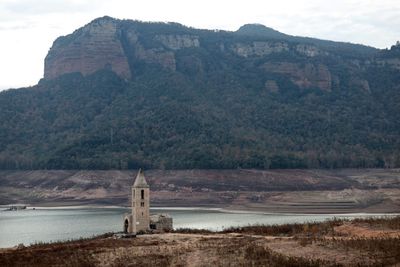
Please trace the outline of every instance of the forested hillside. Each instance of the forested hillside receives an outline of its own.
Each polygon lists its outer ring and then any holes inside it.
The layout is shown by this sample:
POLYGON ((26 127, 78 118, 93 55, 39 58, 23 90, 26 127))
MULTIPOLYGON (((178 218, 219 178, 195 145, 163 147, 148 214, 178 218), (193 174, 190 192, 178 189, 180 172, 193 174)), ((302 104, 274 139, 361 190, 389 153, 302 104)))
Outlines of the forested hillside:
POLYGON ((138 167, 176 169, 203 168, 210 169, 231 168, 297 168, 400 167, 400 62, 399 47, 395 46, 390 50, 379 50, 365 46, 289 36, 259 25, 246 25, 236 32, 196 30, 177 24, 147 23, 117 20, 106 17, 94 21, 70 35, 57 39, 46 58, 45 77, 34 87, 0 92, 0 169, 125 169, 138 167))

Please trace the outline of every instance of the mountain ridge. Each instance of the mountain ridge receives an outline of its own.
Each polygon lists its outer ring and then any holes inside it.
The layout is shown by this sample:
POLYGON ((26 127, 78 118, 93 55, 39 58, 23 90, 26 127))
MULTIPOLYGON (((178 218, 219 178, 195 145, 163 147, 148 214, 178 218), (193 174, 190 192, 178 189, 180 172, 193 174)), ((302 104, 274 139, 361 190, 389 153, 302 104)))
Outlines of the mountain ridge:
POLYGON ((305 38, 291 37, 287 40, 240 34, 233 32, 192 29, 176 23, 148 23, 104 17, 95 20, 71 34, 57 39, 46 57, 44 79, 31 88, 0 92, 0 169, 128 169, 142 167, 174 169, 203 168, 227 169, 242 168, 289 168, 400 167, 400 129, 400 56, 395 45, 391 50, 380 50, 364 46, 305 38))
POLYGON ((357 53, 358 49, 364 53, 370 54, 379 51, 373 48, 361 45, 323 40, 313 38, 292 36, 284 34, 260 24, 248 24, 244 25, 234 32, 225 31, 216 33, 210 30, 201 30, 187 27, 177 23, 155 23, 126 20, 120 20, 106 16, 94 20, 70 34, 56 39, 45 60, 45 68, 44 79, 54 78, 62 74, 73 72, 77 70, 85 75, 91 73, 99 68, 110 68, 124 78, 130 79, 134 71, 132 65, 128 62, 137 59, 158 64, 175 71, 175 58, 170 51, 177 51, 183 48, 195 47, 200 48, 200 39, 204 33, 215 38, 222 50, 227 44, 223 38, 231 39, 239 36, 239 42, 233 43, 228 49, 233 50, 238 54, 245 57, 254 55, 261 56, 293 50, 298 53, 308 56, 314 56, 328 53, 330 46, 335 45, 353 55, 357 53), (138 42, 138 38, 143 39, 147 37, 146 31, 151 31, 155 37, 150 40, 146 39, 148 47, 142 42, 138 42), (254 39, 256 43, 246 44, 248 36, 254 39), (92 51, 101 51, 98 55, 92 51), (222 38, 217 35, 223 33, 222 38), (328 51, 320 51, 321 48, 328 51), (158 27, 161 29, 153 29, 158 27), (284 41, 283 45, 280 41, 284 41))

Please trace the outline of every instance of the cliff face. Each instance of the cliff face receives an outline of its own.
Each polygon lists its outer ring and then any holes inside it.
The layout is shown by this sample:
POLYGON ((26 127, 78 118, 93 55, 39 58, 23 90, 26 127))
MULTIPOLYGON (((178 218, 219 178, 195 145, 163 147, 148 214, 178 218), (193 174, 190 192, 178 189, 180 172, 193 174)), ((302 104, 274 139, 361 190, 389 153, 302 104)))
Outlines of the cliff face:
POLYGON ((105 18, 96 20, 75 32, 72 35, 58 38, 54 43, 45 60, 44 79, 52 79, 66 73, 79 72, 85 75, 90 74, 100 69, 107 68, 111 69, 120 76, 124 78, 130 78, 130 71, 127 58, 124 52, 118 36, 117 21, 110 18, 105 18))
POLYGON ((254 42, 251 44, 243 44, 237 43, 232 46, 232 50, 238 55, 243 57, 258 56, 263 56, 268 55, 272 53, 277 53, 289 51, 289 47, 288 47, 287 43, 281 42, 254 42))
MULTIPOLYGON (((376 50, 368 47, 297 37, 286 35, 260 25, 247 25, 235 32, 204 31, 185 27, 175 23, 147 23, 103 17, 95 20, 71 34, 57 39, 50 50, 45 60, 44 78, 50 80, 68 73, 79 72, 85 76, 102 69, 109 69, 124 79, 132 79, 143 66, 149 65, 175 72, 180 71, 186 74, 197 75, 206 72, 210 62, 218 59, 222 68, 230 68, 233 62, 242 68, 241 72, 246 76, 255 70, 266 73, 262 75, 277 75, 301 89, 318 88, 324 91, 331 91, 333 84, 341 82, 339 69, 348 68, 351 75, 359 73, 368 64, 386 65, 398 68, 398 59, 370 59, 376 50), (361 50, 362 56, 354 57, 361 50)), ((280 86, 275 77, 265 77, 262 82, 270 93, 279 91, 280 86)), ((357 76, 348 80, 349 84, 357 86, 369 91, 368 81, 357 76)))
POLYGON ((200 43, 198 37, 199 36, 183 35, 157 35, 154 39, 158 40, 164 45, 169 48, 173 50, 178 50, 184 48, 196 47, 200 47, 200 43))
POLYGON ((320 64, 311 64, 309 63, 304 65, 286 62, 282 62, 278 63, 266 63, 264 66, 266 71, 274 73, 282 74, 289 78, 292 82, 302 89, 313 88, 319 88, 326 91, 330 91, 332 86, 332 79, 331 74, 327 66, 320 64))
POLYGON ((133 65, 129 66, 129 62, 141 62, 158 65, 170 70, 175 71, 176 67, 176 61, 174 52, 186 48, 196 48, 200 47, 200 42, 198 36, 183 34, 157 34, 152 36, 152 40, 155 44, 147 45, 141 38, 144 32, 139 32, 136 28, 134 24, 128 25, 122 21, 108 17, 104 17, 95 20, 71 34, 57 39, 50 50, 45 60, 44 79, 53 79, 64 74, 76 72, 86 75, 93 73, 101 69, 110 69, 121 77, 128 79, 132 78, 131 74, 135 71, 133 65))

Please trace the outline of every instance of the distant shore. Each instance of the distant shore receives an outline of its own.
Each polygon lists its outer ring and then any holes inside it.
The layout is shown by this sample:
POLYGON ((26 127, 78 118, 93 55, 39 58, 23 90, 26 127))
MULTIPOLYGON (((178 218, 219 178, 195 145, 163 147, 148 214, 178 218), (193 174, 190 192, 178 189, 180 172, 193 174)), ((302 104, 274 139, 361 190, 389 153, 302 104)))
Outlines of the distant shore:
MULTIPOLYGON (((400 212, 342 212, 334 213, 324 212, 315 213, 311 212, 307 213, 301 212, 297 212, 294 210, 290 212, 267 212, 262 209, 257 210, 253 209, 250 210, 219 207, 206 207, 202 206, 184 207, 179 206, 179 207, 152 206, 149 210, 164 210, 168 213, 168 210, 174 210, 191 211, 195 210, 208 211, 213 211, 225 213, 230 213, 257 214, 263 214, 268 215, 268 214, 291 215, 339 215, 337 216, 346 215, 360 215, 383 216, 399 216, 400 212)), ((127 211, 131 208, 127 206, 109 205, 65 205, 61 206, 51 205, 34 205, 24 204, 27 205, 26 210, 61 210, 72 209, 70 210, 79 209, 126 209, 127 211)), ((11 205, 0 205, 0 210, 5 210, 11 205)))
MULTIPOLYGON (((189 207, 208 208, 261 213, 320 214, 377 213, 400 213, 400 169, 356 169, 312 170, 241 170, 147 170, 146 177, 151 189, 150 203, 154 207, 189 207)), ((29 204, 29 206, 46 207, 95 206, 114 207, 129 206, 130 189, 137 171, 129 170, 125 171, 51 170, 53 171, 39 170, 35 171, 0 171, 0 204, 29 204)))

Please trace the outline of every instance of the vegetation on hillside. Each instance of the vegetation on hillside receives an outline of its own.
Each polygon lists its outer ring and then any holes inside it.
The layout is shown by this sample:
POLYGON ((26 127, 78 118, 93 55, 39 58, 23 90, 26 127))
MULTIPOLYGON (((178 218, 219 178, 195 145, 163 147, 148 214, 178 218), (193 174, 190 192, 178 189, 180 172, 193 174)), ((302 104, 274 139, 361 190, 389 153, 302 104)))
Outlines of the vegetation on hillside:
POLYGON ((302 91, 289 84, 280 93, 272 94, 259 88, 257 79, 243 79, 239 76, 227 73, 210 73, 201 79, 191 79, 179 73, 151 70, 131 82, 123 81, 112 73, 104 71, 85 78, 76 73, 48 82, 44 82, 33 88, 6 91, 0 94, 0 169, 122 169, 144 167, 176 169, 191 168, 333 168, 356 167, 400 167, 399 124, 400 120, 399 91, 392 85, 399 82, 399 76, 391 75, 389 71, 371 70, 370 74, 372 90, 371 94, 349 88, 322 93, 319 89, 302 91))
MULTIPOLYGON (((135 68, 132 81, 123 80, 110 71, 102 70, 85 77, 77 73, 68 74, 51 81, 42 81, 35 87, 0 92, 0 169, 130 169, 139 167, 169 169, 207 168, 212 169, 257 168, 261 169, 292 168, 335 168, 400 167, 400 78, 399 71, 388 66, 366 65, 361 68, 354 67, 355 62, 371 59, 377 55, 375 49, 363 46, 287 36, 269 29, 265 30, 268 36, 246 34, 246 28, 238 33, 218 32, 190 29, 177 24, 126 22, 142 33, 139 42, 152 48, 156 32, 163 32, 184 34, 194 32, 201 40, 201 47, 183 49, 175 52, 177 71, 170 71, 156 65, 133 62, 135 68), (311 43, 329 52, 329 56, 303 57, 293 52, 274 53, 260 57, 243 58, 228 52, 221 52, 219 45, 222 39, 227 46, 236 42, 244 43, 266 38, 280 38, 291 45, 311 43), (331 92, 317 88, 300 88, 285 75, 266 71, 261 67, 265 63, 292 62, 298 64, 324 64, 339 81, 333 82, 331 92), (273 93, 265 88, 265 82, 275 80, 279 90, 273 93), (369 81, 369 88, 360 88, 359 80, 369 81)), ((393 49, 380 54, 391 53, 396 53, 393 49)), ((64 38, 72 39, 73 35, 64 38)))

